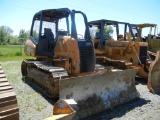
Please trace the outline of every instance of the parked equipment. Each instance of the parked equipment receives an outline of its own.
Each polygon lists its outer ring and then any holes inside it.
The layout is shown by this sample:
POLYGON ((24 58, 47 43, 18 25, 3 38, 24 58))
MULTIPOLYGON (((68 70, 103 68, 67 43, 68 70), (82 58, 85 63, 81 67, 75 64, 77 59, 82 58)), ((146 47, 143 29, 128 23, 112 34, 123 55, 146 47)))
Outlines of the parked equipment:
POLYGON ((53 113, 57 115, 46 119, 72 119, 72 117, 76 118, 81 119, 105 110, 118 105, 123 104, 127 102, 135 99, 139 97, 139 95, 135 87, 134 81, 136 73, 139 69, 137 67, 123 70, 117 69, 111 69, 112 67, 105 66, 101 65, 96 65, 95 59, 95 55, 93 46, 89 32, 88 22, 86 16, 83 12, 79 11, 72 10, 72 11, 66 8, 57 9, 43 10, 39 12, 34 15, 32 24, 31 28, 30 39, 26 41, 25 50, 26 55, 34 56, 37 59, 33 60, 24 60, 22 63, 22 74, 26 80, 29 80, 37 84, 43 88, 54 98, 58 96, 60 100, 55 104, 53 113), (76 16, 83 16, 84 22, 84 28, 79 31, 84 31, 84 35, 78 32, 77 27, 82 25, 77 24, 76 16), (63 24, 60 22, 64 20, 65 21, 63 24), (60 26, 64 26, 61 29, 60 26), (79 39, 79 33, 81 37, 79 39))
POLYGON ((155 93, 156 92, 160 91, 160 63, 159 65, 160 60, 159 55, 160 51, 158 51, 155 60, 151 58, 147 51, 148 51, 148 44, 147 42, 143 42, 141 36, 140 38, 140 33, 136 25, 123 22, 114 21, 110 20, 105 20, 101 19, 103 20, 98 20, 89 22, 90 29, 94 27, 94 29, 99 32, 97 33, 96 34, 95 38, 93 41, 95 49, 97 60, 97 62, 106 63, 110 63, 114 66, 118 66, 120 68, 126 68, 130 65, 132 65, 140 67, 140 69, 137 74, 138 75, 142 77, 148 78, 148 86, 149 90, 155 93), (112 39, 105 39, 104 36, 104 26, 108 26, 110 25, 115 28, 116 32, 116 40, 112 39), (124 30, 122 34, 120 34, 120 28, 121 30, 123 29, 124 30), (96 26, 98 30, 95 29, 96 26))
POLYGON ((15 120, 19 120, 19 110, 17 101, 16 96, 16 95, 13 89, 10 85, 7 79, 1 66, 1 63, 0 65, 0 119, 3 120, 9 120, 13 119, 15 120))
POLYGON ((146 23, 142 24, 135 24, 137 25, 140 32, 140 36, 141 38, 143 29, 148 28, 150 28, 148 35, 143 37, 143 41, 144 41, 148 42, 149 48, 149 53, 153 52, 156 53, 159 49, 160 51, 160 34, 157 34, 156 36, 156 32, 158 32, 157 24, 153 24, 146 23))

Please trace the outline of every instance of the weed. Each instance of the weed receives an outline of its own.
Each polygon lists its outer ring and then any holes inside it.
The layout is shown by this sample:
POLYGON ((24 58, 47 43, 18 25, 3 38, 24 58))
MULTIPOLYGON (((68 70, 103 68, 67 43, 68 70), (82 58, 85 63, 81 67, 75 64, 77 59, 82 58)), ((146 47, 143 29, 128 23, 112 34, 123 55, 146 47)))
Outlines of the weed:
POLYGON ((15 56, 22 56, 22 53, 21 52, 17 52, 16 51, 15 56))
POLYGON ((37 109, 35 110, 40 112, 41 110, 41 108, 39 104, 38 104, 36 108, 37 109))
POLYGON ((17 45, 0 45, 0 61, 2 61, 3 63, 3 61, 18 60, 29 59, 27 58, 31 59, 35 58, 31 56, 27 56, 25 55, 23 49, 24 51, 24 44, 23 46, 17 45))

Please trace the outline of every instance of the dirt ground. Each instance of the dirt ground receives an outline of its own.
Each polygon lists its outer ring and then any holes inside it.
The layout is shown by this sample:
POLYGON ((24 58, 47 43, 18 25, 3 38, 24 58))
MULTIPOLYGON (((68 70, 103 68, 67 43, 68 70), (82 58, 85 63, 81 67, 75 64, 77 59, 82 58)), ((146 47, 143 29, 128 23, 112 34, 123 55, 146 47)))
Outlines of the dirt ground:
MULTIPOLYGON (((11 85, 14 89, 16 93, 19 107, 20 116, 20 120, 40 120, 48 117, 52 115, 53 113, 53 104, 58 100, 56 99, 50 99, 45 96, 42 92, 39 93, 37 89, 32 87, 25 83, 25 81, 22 81, 21 71, 20 64, 21 66, 21 61, 12 61, 8 62, 1 62, 3 69, 4 70, 11 85)), ((140 82, 136 87, 138 91, 140 94, 140 98, 126 104, 116 107, 113 108, 102 113, 100 113, 85 119, 86 120, 111 120, 109 119, 116 120, 160 120, 160 93, 156 94, 153 94, 149 92, 144 81, 140 81, 140 82)))

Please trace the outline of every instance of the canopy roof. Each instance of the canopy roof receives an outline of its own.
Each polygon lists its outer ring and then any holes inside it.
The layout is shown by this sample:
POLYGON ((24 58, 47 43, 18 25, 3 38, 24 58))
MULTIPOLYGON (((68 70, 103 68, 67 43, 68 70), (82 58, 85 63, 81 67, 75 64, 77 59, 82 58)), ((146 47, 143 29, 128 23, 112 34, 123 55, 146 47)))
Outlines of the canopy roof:
POLYGON ((43 21, 47 21, 49 22, 53 21, 51 22, 56 21, 62 18, 67 17, 68 17, 71 12, 68 8, 61 8, 59 9, 52 9, 42 10, 38 12, 34 15, 34 19, 40 20, 40 17, 42 13, 43 15, 43 21))

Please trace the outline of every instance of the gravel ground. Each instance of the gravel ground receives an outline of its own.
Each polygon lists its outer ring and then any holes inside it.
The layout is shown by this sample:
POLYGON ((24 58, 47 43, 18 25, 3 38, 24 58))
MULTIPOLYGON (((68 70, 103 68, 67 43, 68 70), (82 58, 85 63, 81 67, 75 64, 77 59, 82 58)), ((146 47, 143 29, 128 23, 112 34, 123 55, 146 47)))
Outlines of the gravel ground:
MULTIPOLYGON (((20 111, 20 120, 40 120, 48 117, 52 115, 53 108, 53 104, 54 104, 56 100, 50 99, 39 93, 27 84, 26 83, 22 81, 22 78, 20 69, 21 61, 12 61, 8 62, 0 62, 1 63, 9 82, 14 89, 17 96, 18 103, 20 111)), ((115 120, 160 120, 160 93, 158 94, 153 94, 149 92, 146 86, 147 85, 142 82, 135 86, 140 94, 140 98, 138 99, 123 105, 116 107, 113 108, 104 112, 90 117, 85 120, 106 120, 110 119, 115 120)))
POLYGON ((14 88, 18 102, 20 116, 20 120, 40 120, 48 117, 52 115, 53 113, 53 105, 51 104, 53 101, 47 98, 47 100, 40 94, 33 89, 29 85, 22 81, 21 70, 20 65, 21 67, 21 61, 10 61, 8 62, 1 62, 3 69, 4 70, 8 80, 13 88, 14 88))
POLYGON ((140 98, 126 104, 116 107, 113 108, 104 112, 86 119, 87 120, 111 120, 109 119, 116 120, 160 120, 160 94, 153 94, 149 92, 145 84, 143 84, 139 83, 139 84, 135 86, 140 94, 140 98))

